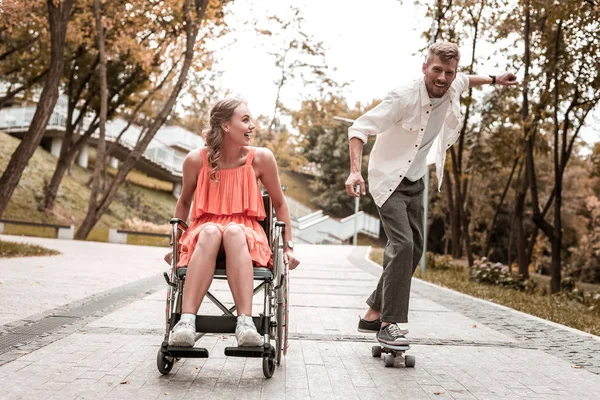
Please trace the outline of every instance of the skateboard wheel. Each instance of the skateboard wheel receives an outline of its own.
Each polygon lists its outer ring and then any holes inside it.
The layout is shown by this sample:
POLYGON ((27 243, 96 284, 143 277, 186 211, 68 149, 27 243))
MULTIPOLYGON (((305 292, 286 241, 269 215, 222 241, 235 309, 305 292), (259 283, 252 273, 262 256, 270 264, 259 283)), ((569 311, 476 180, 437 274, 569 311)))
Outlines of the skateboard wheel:
POLYGON ((390 354, 386 354, 384 358, 385 363, 385 367, 393 367, 395 362, 395 358, 394 355, 390 354))
POLYGON ((372 356, 376 358, 382 357, 381 356, 382 352, 382 348, 379 346, 372 346, 372 356))
POLYGON ((405 358, 405 367, 414 368, 416 364, 416 357, 411 355, 406 355, 405 358))

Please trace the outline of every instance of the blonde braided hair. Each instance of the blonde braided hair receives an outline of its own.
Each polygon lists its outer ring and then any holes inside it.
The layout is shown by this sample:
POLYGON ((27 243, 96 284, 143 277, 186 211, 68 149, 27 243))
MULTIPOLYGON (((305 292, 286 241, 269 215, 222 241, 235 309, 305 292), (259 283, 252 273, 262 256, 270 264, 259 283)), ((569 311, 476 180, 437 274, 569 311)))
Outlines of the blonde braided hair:
POLYGON ((205 135, 208 159, 210 165, 209 178, 217 183, 219 180, 217 176, 219 168, 217 163, 221 154, 221 146, 223 141, 224 133, 223 124, 230 121, 235 110, 240 105, 246 103, 242 100, 233 98, 227 98, 218 101, 211 109, 210 113, 209 128, 205 131, 205 135))

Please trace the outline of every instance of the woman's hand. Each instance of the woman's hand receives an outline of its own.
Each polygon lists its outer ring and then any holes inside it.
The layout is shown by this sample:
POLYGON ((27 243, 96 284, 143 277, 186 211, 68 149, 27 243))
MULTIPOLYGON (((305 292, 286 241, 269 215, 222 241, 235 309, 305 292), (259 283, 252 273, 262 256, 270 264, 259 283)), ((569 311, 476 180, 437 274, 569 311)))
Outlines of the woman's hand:
POLYGON ((300 263, 298 259, 294 257, 293 251, 289 249, 288 249, 284 251, 283 260, 284 260, 284 264, 288 266, 290 270, 292 270, 296 268, 299 264, 300 263))
POLYGON ((173 256, 173 246, 170 246, 169 251, 164 257, 164 260, 170 265, 172 264, 173 256))

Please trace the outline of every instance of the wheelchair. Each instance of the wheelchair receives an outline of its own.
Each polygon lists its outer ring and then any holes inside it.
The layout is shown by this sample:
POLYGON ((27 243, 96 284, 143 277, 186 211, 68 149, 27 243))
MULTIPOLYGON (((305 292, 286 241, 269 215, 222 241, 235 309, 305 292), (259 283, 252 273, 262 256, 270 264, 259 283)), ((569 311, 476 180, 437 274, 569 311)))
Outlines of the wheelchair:
MULTIPOLYGON (((281 362, 282 356, 286 356, 288 344, 288 301, 289 271, 283 260, 283 246, 282 231, 286 224, 274 219, 274 211, 268 194, 263 193, 263 200, 267 217, 260 222, 269 240, 273 256, 273 270, 263 267, 254 267, 254 280, 260 282, 254 289, 254 295, 264 291, 264 300, 263 313, 252 317, 257 330, 264 338, 264 346, 254 347, 225 347, 225 356, 262 358, 263 375, 267 378, 271 378, 276 368, 281 362)), ((199 347, 177 347, 168 345, 170 332, 181 317, 183 292, 187 267, 177 268, 178 256, 178 244, 176 239, 178 231, 184 231, 188 228, 185 222, 174 217, 170 222, 172 226, 173 256, 170 272, 163 274, 168 286, 166 304, 165 335, 157 355, 157 366, 160 373, 166 376, 172 370, 174 363, 182 358, 206 358, 210 355, 207 349, 199 347)), ((235 334, 236 323, 235 306, 228 308, 208 291, 206 297, 222 311, 223 315, 196 315, 196 341, 206 334, 235 334)), ((214 279, 226 280, 225 260, 217 260, 214 279)))

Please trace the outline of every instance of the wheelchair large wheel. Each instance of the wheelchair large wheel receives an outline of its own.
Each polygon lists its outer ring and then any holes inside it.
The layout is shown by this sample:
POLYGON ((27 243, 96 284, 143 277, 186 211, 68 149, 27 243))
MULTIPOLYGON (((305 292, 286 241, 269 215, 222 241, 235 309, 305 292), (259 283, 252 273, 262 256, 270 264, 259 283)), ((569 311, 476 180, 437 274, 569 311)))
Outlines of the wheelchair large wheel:
POLYGON ((281 364, 282 355, 283 351, 285 330, 285 308, 287 307, 287 303, 285 297, 284 288, 284 284, 277 290, 278 302, 278 306, 276 312, 277 327, 276 336, 276 364, 279 365, 281 364))
POLYGON ((288 342, 289 318, 289 270, 286 266, 286 270, 284 282, 284 296, 285 300, 284 309, 284 315, 285 313, 284 319, 285 323, 284 327, 283 356, 287 355, 288 347, 289 347, 288 342))
MULTIPOLYGON (((276 349, 275 360, 277 365, 281 364, 282 356, 287 353, 288 312, 289 314, 288 305, 289 304, 288 295, 289 269, 284 266, 284 274, 281 279, 279 288, 277 290, 277 300, 276 319, 277 323, 276 336, 276 349)), ((283 263, 283 249, 279 248, 278 258, 283 263)))

